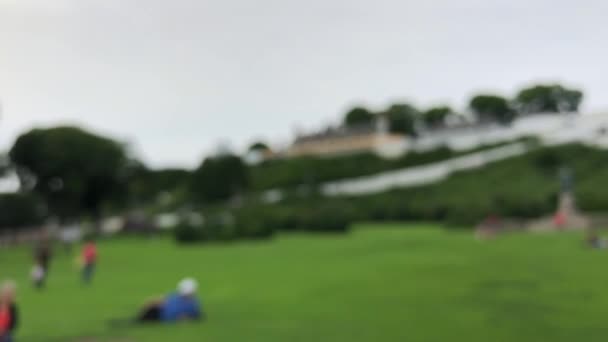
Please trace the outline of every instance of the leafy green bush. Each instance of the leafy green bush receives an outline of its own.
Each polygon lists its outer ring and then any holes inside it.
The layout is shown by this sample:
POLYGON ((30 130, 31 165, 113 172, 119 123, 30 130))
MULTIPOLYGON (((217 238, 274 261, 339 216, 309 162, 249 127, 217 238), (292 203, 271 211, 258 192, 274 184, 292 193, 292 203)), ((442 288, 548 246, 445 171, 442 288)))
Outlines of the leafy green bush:
POLYGON ((251 239, 259 239, 272 237, 275 231, 276 227, 272 219, 272 218, 266 210, 257 207, 255 208, 249 208, 238 211, 236 215, 236 223, 239 236, 251 239))
POLYGON ((355 215, 353 211, 347 206, 343 204, 329 203, 328 204, 307 208, 301 209, 298 216, 299 218, 299 229, 314 232, 347 232, 349 229, 355 215))
POLYGON ((230 241, 245 237, 239 234, 238 228, 236 225, 234 216, 230 213, 224 212, 213 215, 208 215, 202 226, 204 232, 207 240, 218 241, 230 241))
POLYGON ((183 222, 174 228, 174 236, 177 242, 186 244, 193 243, 201 242, 205 240, 206 236, 202 225, 197 225, 189 223, 183 222))

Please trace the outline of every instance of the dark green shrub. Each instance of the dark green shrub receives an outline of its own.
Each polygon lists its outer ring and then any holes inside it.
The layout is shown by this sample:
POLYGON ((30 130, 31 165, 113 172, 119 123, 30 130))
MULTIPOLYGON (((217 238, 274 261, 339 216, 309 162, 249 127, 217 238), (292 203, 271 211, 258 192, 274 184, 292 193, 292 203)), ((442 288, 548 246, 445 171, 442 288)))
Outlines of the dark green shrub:
POLYGON ((229 241, 244 237, 239 234, 238 228, 236 225, 234 216, 231 213, 226 212, 209 216, 208 215, 202 226, 203 231, 209 240, 220 241, 229 241))
POLYGON ((182 222, 178 226, 174 228, 174 236, 177 242, 186 244, 191 243, 203 242, 206 238, 205 232, 202 225, 195 225, 190 223, 182 222))
POLYGON ((322 205, 315 207, 301 209, 298 214, 299 220, 299 228, 306 231, 317 232, 347 232, 355 216, 355 212, 349 207, 343 204, 327 203, 329 204, 322 205))
POLYGON ((257 239, 269 238, 273 236, 276 228, 275 224, 267 212, 262 209, 258 211, 251 209, 246 209, 238 212, 236 216, 236 225, 239 236, 244 238, 257 239))

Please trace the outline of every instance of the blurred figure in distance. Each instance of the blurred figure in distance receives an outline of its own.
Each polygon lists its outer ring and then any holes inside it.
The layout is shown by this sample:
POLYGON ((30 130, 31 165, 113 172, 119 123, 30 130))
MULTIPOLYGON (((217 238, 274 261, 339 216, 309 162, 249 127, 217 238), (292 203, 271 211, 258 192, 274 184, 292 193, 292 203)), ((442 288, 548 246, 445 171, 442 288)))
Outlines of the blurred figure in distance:
POLYGON ((82 278, 85 284, 90 284, 94 273, 97 261, 98 254, 96 245, 93 239, 89 239, 83 248, 82 253, 82 263, 83 261, 82 270, 82 278))
POLYGON ((46 280, 48 276, 51 261, 52 257, 52 250, 51 243, 47 235, 44 233, 42 237, 36 246, 34 250, 34 259, 35 267, 40 267, 42 270, 42 272, 37 272, 41 275, 39 280, 37 282, 37 288, 42 289, 46 284, 46 280))

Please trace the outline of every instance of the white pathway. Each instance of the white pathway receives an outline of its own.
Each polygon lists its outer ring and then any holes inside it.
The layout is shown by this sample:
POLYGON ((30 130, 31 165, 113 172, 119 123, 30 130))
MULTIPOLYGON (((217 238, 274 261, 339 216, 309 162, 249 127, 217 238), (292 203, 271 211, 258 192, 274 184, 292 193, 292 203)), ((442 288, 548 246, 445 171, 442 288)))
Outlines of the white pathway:
POLYGON ((525 143, 515 143, 512 144, 459 157, 440 162, 381 173, 373 175, 344 180, 325 183, 321 187, 321 192, 327 196, 354 195, 364 195, 383 192, 395 188, 399 188, 415 186, 436 182, 446 178, 454 172, 478 168, 493 162, 524 154, 529 150, 525 143))

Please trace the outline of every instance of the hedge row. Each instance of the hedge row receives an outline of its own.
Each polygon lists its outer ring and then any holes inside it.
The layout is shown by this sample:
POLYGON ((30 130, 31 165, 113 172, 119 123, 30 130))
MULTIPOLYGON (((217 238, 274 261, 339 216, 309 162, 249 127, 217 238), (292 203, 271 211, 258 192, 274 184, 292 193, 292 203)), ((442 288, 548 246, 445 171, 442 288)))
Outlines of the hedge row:
POLYGON ((175 237, 178 242, 187 243, 213 241, 227 241, 243 239, 262 239, 271 238, 278 231, 298 231, 340 233, 347 232, 354 218, 353 213, 348 205, 330 203, 326 202, 319 206, 296 205, 284 206, 251 206, 232 211, 208 214, 201 223, 193 223, 183 222, 175 230, 175 237))

